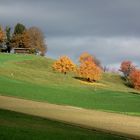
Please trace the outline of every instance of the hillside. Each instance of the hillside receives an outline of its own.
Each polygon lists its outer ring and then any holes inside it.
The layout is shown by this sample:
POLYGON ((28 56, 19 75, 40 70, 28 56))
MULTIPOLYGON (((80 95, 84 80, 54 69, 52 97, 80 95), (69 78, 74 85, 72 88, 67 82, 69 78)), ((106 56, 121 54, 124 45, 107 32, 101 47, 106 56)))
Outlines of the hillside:
POLYGON ((104 74, 103 79, 97 84, 89 84, 83 81, 78 80, 74 74, 65 75, 52 71, 51 65, 54 60, 43 57, 28 55, 3 54, 2 54, 0 54, 0 95, 14 96, 22 98, 53 103, 58 104, 62 104, 69 105, 86 108, 116 112, 128 114, 133 115, 140 115, 140 101, 139 103, 140 97, 139 92, 126 86, 124 82, 119 75, 111 74, 104 74))

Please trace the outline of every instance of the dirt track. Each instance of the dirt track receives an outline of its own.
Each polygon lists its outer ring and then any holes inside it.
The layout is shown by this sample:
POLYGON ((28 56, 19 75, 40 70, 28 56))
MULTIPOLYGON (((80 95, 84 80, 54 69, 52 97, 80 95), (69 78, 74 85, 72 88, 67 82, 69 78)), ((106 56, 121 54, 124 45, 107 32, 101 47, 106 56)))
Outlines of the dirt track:
POLYGON ((118 134, 120 135, 138 139, 140 139, 140 117, 136 117, 124 115, 113 113, 102 112, 98 111, 90 110, 79 108, 69 106, 57 105, 46 103, 38 102, 10 97, 0 96, 0 108, 2 109, 6 109, 19 112, 38 116, 51 119, 54 120, 62 121, 68 123, 73 124, 91 129, 106 131, 110 133, 118 134))

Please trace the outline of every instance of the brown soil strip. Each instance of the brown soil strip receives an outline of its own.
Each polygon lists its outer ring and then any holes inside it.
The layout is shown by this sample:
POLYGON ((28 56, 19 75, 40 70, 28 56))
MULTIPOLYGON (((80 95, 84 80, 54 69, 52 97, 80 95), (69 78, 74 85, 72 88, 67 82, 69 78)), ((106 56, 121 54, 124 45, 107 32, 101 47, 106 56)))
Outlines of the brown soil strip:
POLYGON ((47 118, 54 120, 60 121, 71 124, 78 125, 78 126, 96 130, 105 131, 109 133, 111 133, 128 137, 138 139, 140 139, 140 117, 130 116, 120 114, 104 112, 92 110, 90 110, 68 106, 58 105, 47 103, 33 101, 15 98, 13 97, 0 96, 0 108, 28 114, 37 116, 47 118))

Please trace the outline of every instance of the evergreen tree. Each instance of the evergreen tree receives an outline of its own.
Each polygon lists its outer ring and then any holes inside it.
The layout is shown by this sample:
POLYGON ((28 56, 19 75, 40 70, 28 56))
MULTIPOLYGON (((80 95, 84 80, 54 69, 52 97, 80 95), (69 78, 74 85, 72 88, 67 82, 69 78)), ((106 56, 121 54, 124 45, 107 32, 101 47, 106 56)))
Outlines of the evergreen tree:
POLYGON ((17 24, 14 29, 14 34, 22 34, 26 29, 26 28, 23 24, 17 23, 17 24))

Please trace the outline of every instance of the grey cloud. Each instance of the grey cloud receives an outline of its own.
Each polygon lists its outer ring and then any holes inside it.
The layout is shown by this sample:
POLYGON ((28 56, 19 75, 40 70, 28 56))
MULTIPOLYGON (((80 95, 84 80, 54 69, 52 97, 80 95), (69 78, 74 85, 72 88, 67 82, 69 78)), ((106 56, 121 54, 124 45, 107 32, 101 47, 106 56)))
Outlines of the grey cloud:
POLYGON ((52 0, 39 0, 41 1, 33 0, 28 0, 30 1, 24 0, 25 1, 19 0, 6 0, 6 2, 2 0, 3 2, 0 7, 0 16, 1 16, 0 20, 2 21, 2 17, 3 15, 8 18, 12 16, 14 21, 20 20, 27 24, 35 24, 39 25, 48 32, 48 35, 62 35, 60 36, 67 35, 79 35, 84 36, 88 35, 111 36, 127 35, 138 36, 140 35, 140 27, 139 29, 140 21, 139 16, 140 10, 139 5, 140 7, 140 1, 136 0, 119 0, 115 1, 109 0, 104 1, 102 0, 71 0, 72 1, 66 0, 52 0))
POLYGON ((49 43, 51 47, 50 47, 48 52, 48 56, 52 56, 52 54, 54 58, 57 58, 62 55, 67 55, 73 59, 74 61, 78 59, 79 55, 83 52, 88 52, 99 58, 103 64, 104 65, 117 65, 121 63, 121 61, 126 60, 131 60, 140 66, 140 62, 137 61, 140 60, 140 54, 139 56, 140 48, 140 38, 120 38, 116 37, 110 38, 105 38, 93 37, 89 36, 91 37, 73 38, 64 37, 60 38, 52 38, 48 39, 48 45, 49 43))
POLYGON ((56 58, 56 57, 60 55, 65 54, 73 58, 75 61, 79 55, 84 51, 90 52, 99 57, 105 65, 110 64, 117 64, 124 59, 131 59, 137 63, 140 58, 138 52, 140 52, 140 20, 139 16, 140 10, 140 0, 58 0, 7 0, 0 0, 0 20, 2 25, 9 25, 14 26, 17 22, 21 22, 27 26, 37 26, 41 28, 45 33, 47 38, 48 46, 48 55, 56 58))

